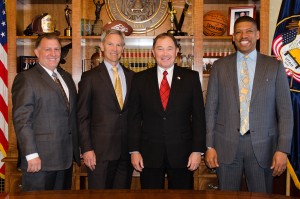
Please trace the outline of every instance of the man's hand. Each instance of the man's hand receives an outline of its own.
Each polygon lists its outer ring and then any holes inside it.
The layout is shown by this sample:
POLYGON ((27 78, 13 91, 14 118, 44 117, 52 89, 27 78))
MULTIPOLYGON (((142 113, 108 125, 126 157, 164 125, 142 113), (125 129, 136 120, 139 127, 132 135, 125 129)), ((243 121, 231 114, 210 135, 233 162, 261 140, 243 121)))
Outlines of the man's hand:
POLYGON ((214 168, 219 167, 218 160, 217 161, 218 156, 217 158, 217 153, 215 149, 213 148, 211 148, 207 150, 205 154, 205 158, 206 164, 209 168, 214 168))
POLYGON ((93 150, 92 151, 88 151, 83 154, 84 163, 91 171, 95 170, 96 162, 96 156, 93 150))
POLYGON ((187 166, 190 171, 195 171, 200 166, 201 158, 201 153, 199 152, 192 152, 189 157, 187 166))
POLYGON ((41 170, 41 159, 38 157, 35 158, 28 161, 28 165, 27 172, 33 172, 31 173, 37 172, 41 170))
POLYGON ((273 174, 271 175, 275 176, 279 176, 286 170, 287 162, 287 154, 279 151, 276 151, 273 157, 273 159, 271 169, 273 169, 273 174))
POLYGON ((134 152, 136 153, 132 153, 131 156, 131 162, 135 170, 140 171, 138 172, 142 172, 142 170, 144 167, 143 159, 140 153, 138 152, 134 152))

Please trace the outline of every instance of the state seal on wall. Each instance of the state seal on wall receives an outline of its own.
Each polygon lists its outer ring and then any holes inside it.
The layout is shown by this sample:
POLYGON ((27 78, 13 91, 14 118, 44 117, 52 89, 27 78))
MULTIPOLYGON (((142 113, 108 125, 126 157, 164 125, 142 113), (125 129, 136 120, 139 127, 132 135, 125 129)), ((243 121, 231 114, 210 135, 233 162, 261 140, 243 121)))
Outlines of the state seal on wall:
POLYGON ((128 24, 133 28, 133 33, 145 33, 146 31, 150 31, 156 28, 162 24, 167 17, 168 13, 168 0, 106 0, 106 8, 110 18, 113 20, 119 20, 124 21, 128 24))

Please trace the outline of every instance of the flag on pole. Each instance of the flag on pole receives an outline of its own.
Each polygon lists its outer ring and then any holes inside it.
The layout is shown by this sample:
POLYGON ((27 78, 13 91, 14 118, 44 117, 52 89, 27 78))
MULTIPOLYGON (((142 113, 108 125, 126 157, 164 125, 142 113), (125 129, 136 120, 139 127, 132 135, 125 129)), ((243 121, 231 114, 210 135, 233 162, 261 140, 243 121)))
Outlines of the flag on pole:
POLYGON ((7 28, 6 17, 5 0, 0 0, 0 28, 1 26, 0 33, 0 161, 0 176, 1 178, 5 178, 5 169, 4 164, 2 161, 3 158, 6 157, 6 152, 8 148, 8 81, 7 58, 7 28))
POLYGON ((289 159, 288 168, 295 183, 295 185, 299 185, 300 173, 300 0, 283 0, 281 5, 280 12, 278 18, 275 32, 272 44, 272 51, 273 55, 275 55, 277 59, 282 60, 289 80, 291 93, 291 98, 293 107, 294 117, 294 129, 292 143, 291 154, 289 155, 289 159))

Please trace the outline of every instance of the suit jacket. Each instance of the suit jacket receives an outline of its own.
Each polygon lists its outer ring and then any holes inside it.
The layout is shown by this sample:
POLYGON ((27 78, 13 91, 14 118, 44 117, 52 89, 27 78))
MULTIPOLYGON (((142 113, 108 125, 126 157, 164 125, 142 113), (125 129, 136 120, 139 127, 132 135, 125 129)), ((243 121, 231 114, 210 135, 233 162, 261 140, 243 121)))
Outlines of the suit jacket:
MULTIPOLYGON (((275 151, 290 152, 293 126, 293 120, 290 94, 287 77, 282 63, 275 59, 258 53, 257 56, 256 69, 254 77, 252 93, 250 104, 249 117, 249 128, 254 152, 258 162, 262 167, 266 168, 271 166, 273 155, 275 151)), ((206 104, 206 112, 207 130, 206 141, 207 146, 214 147, 218 154, 219 163, 230 164, 234 159, 238 146, 240 134, 239 92, 237 76, 237 72, 236 53, 216 61, 212 68, 208 88, 208 92, 206 104)))
POLYGON ((69 91, 69 95, 70 111, 68 111, 63 97, 57 84, 41 66, 38 64, 30 70, 19 73, 16 77, 12 85, 13 122, 22 158, 22 168, 27 169, 27 162, 24 156, 34 153, 38 153, 42 163, 42 171, 62 170, 70 168, 72 164, 73 156, 78 164, 80 163, 76 117, 76 100, 77 96, 76 88, 71 75, 59 67, 57 69, 68 87, 69 91))
POLYGON ((157 66, 142 72, 138 73, 134 76, 130 98, 129 121, 128 127, 129 133, 129 151, 139 151, 142 155, 145 167, 157 168, 163 165, 164 154, 166 154, 172 168, 186 168, 188 162, 188 158, 191 152, 205 152, 205 120, 203 100, 201 85, 198 72, 175 66, 174 70, 169 99, 165 112, 160 98, 157 74, 157 66))
POLYGON ((113 86, 113 85, 104 62, 103 61, 100 65, 93 69, 82 74, 81 81, 79 82, 78 105, 78 121, 81 152, 84 153, 91 150, 94 150, 97 157, 97 161, 104 160, 118 160, 122 154, 124 157, 129 158, 127 147, 127 125, 128 103, 128 95, 130 91, 132 77, 134 73, 126 68, 122 66, 125 75, 127 88, 127 92, 122 111, 119 105, 113 86))

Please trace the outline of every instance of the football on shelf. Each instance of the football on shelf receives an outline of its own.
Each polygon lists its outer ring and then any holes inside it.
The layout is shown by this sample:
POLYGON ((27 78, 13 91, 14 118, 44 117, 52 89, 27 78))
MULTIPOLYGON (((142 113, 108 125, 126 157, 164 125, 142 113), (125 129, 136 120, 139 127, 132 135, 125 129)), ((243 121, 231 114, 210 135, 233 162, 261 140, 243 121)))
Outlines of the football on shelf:
POLYGON ((115 21, 108 22, 103 28, 104 30, 113 29, 119 30, 123 32, 126 36, 128 36, 133 32, 133 28, 125 22, 120 20, 113 20, 115 21))

